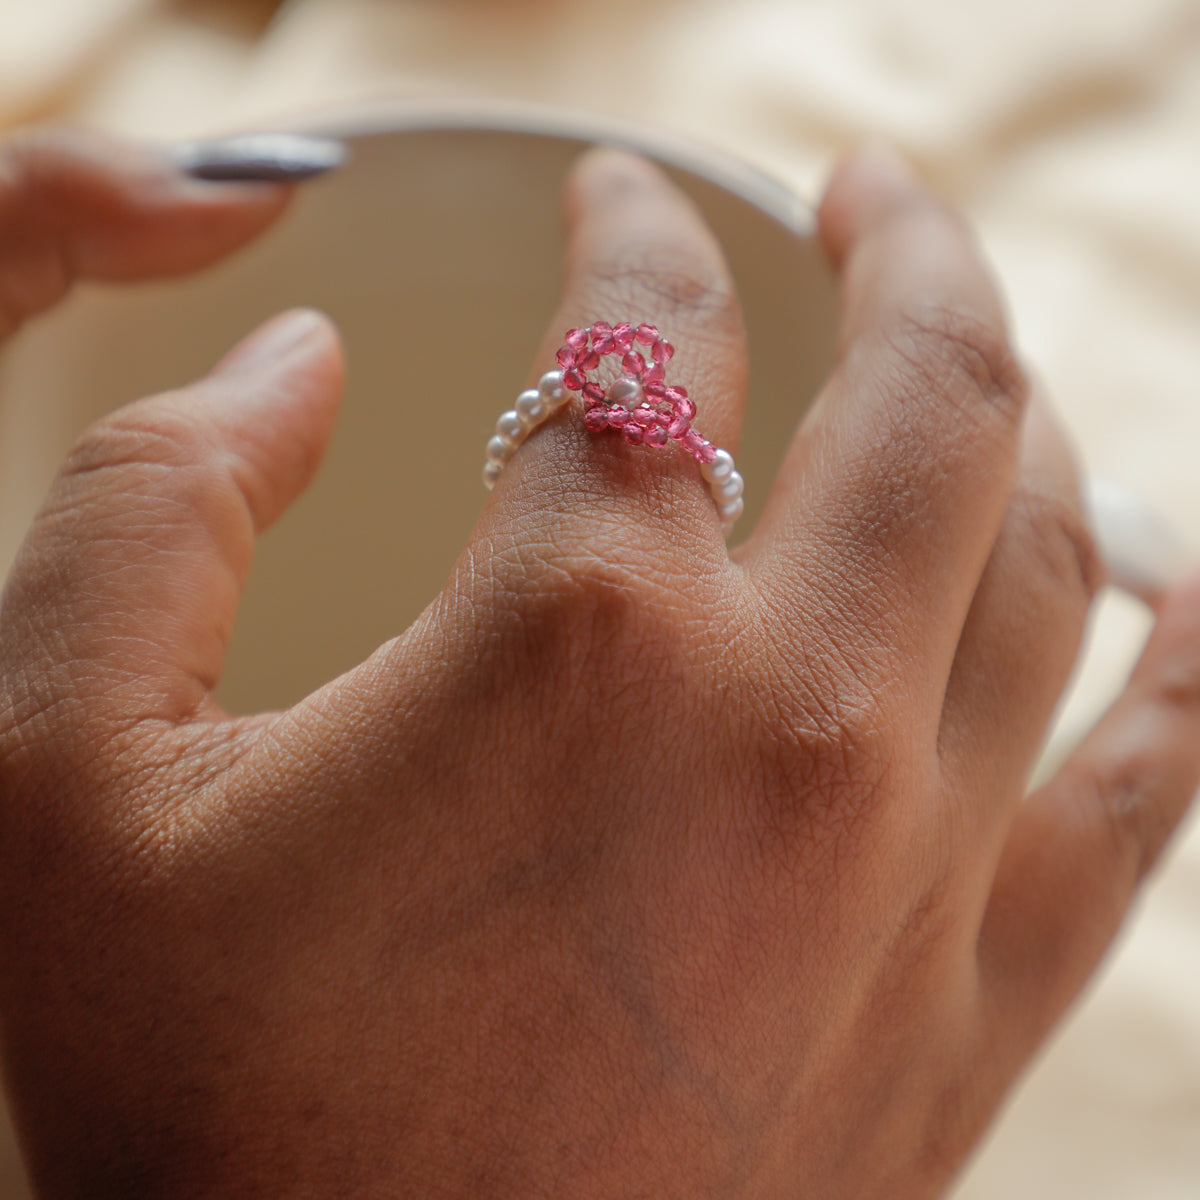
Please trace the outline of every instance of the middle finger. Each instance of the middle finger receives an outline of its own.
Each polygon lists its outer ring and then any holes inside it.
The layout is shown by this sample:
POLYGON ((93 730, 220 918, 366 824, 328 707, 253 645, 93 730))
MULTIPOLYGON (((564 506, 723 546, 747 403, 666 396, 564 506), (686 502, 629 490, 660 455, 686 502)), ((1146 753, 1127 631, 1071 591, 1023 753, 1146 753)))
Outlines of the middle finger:
POLYGON ((925 726, 935 723, 966 613, 1000 527, 1012 487, 1026 396, 1026 385, 1009 349, 1001 300, 966 228, 890 157, 869 154, 852 161, 837 173, 821 209, 822 235, 844 283, 840 365, 790 448, 745 559, 780 613, 779 632, 787 649, 803 660, 813 651, 811 630, 820 630, 822 655, 834 651, 879 696, 891 692, 908 713, 918 696, 925 726))

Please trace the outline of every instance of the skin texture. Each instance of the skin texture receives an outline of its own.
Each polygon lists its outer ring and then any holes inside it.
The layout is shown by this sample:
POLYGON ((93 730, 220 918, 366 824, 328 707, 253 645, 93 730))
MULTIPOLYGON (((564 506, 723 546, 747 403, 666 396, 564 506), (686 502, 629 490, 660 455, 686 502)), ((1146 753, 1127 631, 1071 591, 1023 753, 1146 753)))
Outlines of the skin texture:
MULTIPOLYGON (((1011 353, 1000 302, 968 230, 891 158, 873 153, 842 165, 822 202, 820 234, 844 285, 840 364, 798 430, 758 527, 730 558, 694 463, 584 434, 576 413, 560 414, 507 467, 447 585, 412 628, 290 711, 229 720, 211 700, 255 538, 312 478, 337 415, 343 365, 328 321, 307 311, 279 317, 192 387, 125 407, 89 430, 68 458, 9 578, 0 613, 0 1008, 6 1078, 35 1180, 43 1197, 544 1197, 915 1198, 940 1194, 1027 1060, 1096 966, 1200 776, 1200 578, 1168 597, 1129 690, 1053 781, 1030 796, 1025 785, 1101 577, 1081 518, 1071 454, 1011 353)), ((243 243, 283 208, 285 192, 187 184, 147 153, 46 133, 0 148, 0 297, 10 328, 61 293, 73 273, 121 279, 200 266, 243 243)), ((707 434, 736 451, 747 375, 740 312, 719 248, 687 201, 649 164, 606 150, 583 158, 568 184, 565 289, 530 376, 545 370, 563 328, 603 317, 647 316, 669 331, 707 434)))

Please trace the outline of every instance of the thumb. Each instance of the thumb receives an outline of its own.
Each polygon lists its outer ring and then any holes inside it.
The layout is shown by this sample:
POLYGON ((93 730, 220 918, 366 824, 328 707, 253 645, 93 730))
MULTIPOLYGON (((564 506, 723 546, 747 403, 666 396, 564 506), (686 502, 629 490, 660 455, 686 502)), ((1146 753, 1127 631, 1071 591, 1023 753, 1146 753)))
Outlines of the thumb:
POLYGON ((311 481, 330 436, 341 394, 343 363, 338 335, 324 316, 299 309, 272 320, 236 349, 211 375, 187 388, 129 405, 92 426, 71 453, 20 551, 0 604, 0 751, 14 732, 20 745, 47 745, 82 729, 104 738, 144 720, 183 721, 213 709, 210 692, 219 680, 239 596, 250 565, 254 535, 271 524, 311 481), (37 738, 26 737, 30 722, 36 723, 37 738))

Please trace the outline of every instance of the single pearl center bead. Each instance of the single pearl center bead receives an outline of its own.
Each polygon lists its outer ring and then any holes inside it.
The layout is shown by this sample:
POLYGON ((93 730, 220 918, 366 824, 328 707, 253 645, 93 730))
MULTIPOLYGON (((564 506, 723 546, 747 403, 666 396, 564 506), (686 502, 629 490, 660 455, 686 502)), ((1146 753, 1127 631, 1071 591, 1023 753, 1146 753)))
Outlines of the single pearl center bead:
POLYGON ((606 394, 606 398, 610 404, 618 404, 631 411, 639 406, 645 397, 642 385, 635 379, 626 377, 618 380, 611 385, 606 394))

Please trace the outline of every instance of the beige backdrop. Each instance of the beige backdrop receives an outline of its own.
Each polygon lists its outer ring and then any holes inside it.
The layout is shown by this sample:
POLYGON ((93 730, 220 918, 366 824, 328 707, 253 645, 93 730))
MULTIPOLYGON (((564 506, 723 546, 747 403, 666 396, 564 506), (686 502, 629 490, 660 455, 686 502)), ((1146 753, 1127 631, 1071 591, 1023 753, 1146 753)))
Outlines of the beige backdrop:
MULTIPOLYGON (((1048 381, 1090 467, 1134 486, 1156 502, 1200 549, 1200 286, 1200 8, 1193 0, 686 0, 293 0, 274 15, 270 1, 181 3, 152 0, 0 0, 0 127, 48 115, 77 115, 116 130, 164 139, 242 127, 379 95, 477 94, 571 104, 667 127, 733 150, 814 196, 836 152, 881 137, 902 148, 978 225, 1012 300, 1020 340, 1030 362, 1048 381)), ((1178 1200, 1200 1196, 1200 835, 1193 821, 1146 896, 1137 919, 1096 986, 1028 1077, 958 1191, 959 1200, 997 1200, 1001 1197, 1178 1200)), ((1091 655, 1061 723, 1052 758, 1113 694, 1147 628, 1147 618, 1132 602, 1108 598, 1098 612, 1091 655)), ((11 1154, 0 1148, 0 1200, 24 1196, 11 1154)))

